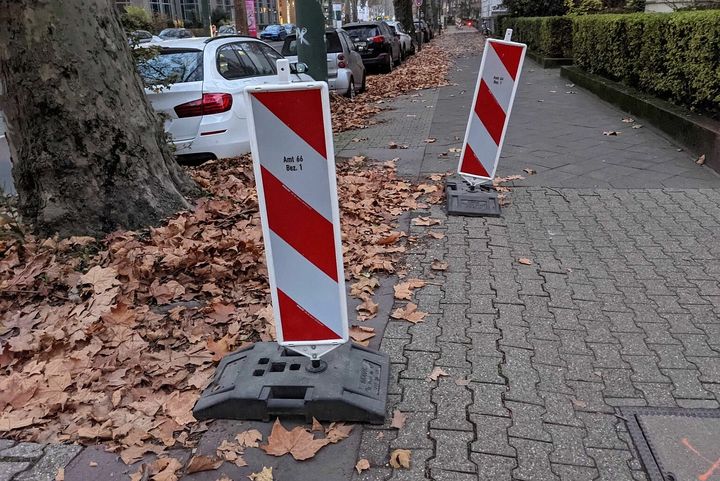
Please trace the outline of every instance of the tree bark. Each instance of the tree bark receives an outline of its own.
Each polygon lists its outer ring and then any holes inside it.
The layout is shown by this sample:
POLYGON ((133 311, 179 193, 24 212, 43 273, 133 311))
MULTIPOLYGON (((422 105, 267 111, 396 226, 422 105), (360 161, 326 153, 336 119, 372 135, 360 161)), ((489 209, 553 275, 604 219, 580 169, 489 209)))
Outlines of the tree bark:
POLYGON ((351 20, 353 22, 357 22, 358 20, 358 0, 350 0, 352 13, 351 20))
POLYGON ((41 235, 87 235, 100 236, 121 228, 134 229, 157 223, 179 210, 189 208, 184 196, 195 191, 196 186, 176 163, 168 146, 162 124, 145 97, 141 80, 136 72, 130 49, 116 13, 108 0, 0 0, 0 106, 7 120, 7 135, 13 160, 13 175, 18 193, 20 213, 41 235))
POLYGON ((413 16, 413 0, 393 0, 393 2, 396 20, 402 24, 406 32, 408 32, 411 36, 415 37, 415 28, 413 16))
POLYGON ((245 35, 249 35, 248 21, 247 16, 247 11, 246 7, 245 0, 235 0, 235 7, 236 31, 240 34, 245 35))

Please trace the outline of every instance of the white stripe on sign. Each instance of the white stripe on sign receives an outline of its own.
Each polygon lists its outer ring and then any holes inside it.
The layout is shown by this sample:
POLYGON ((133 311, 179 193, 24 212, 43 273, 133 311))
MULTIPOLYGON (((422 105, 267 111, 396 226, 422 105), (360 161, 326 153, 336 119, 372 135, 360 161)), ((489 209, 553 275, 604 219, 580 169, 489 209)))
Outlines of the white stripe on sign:
POLYGON ((468 138, 467 142, 483 165, 486 171, 491 175, 493 174, 494 161, 497 155, 498 146, 480 121, 471 122, 468 134, 468 138))
POLYGON ((495 48, 488 48, 482 77, 493 96, 506 113, 512 97, 515 82, 498 56, 495 48))
POLYGON ((283 291, 309 313, 323 324, 338 334, 343 332, 340 301, 337 295, 328 295, 338 291, 338 284, 331 279, 272 231, 270 231, 270 239, 274 261, 275 276, 277 288, 283 291))
POLYGON ((328 161, 316 151, 310 147, 303 149, 303 163, 295 162, 288 164, 281 161, 286 155, 297 154, 297 144, 304 141, 259 101, 251 95, 256 124, 263 127, 256 130, 257 142, 260 150, 259 154, 260 164, 268 170, 286 186, 312 208, 332 223, 331 205, 328 196, 328 190, 317 188, 317 184, 304 181, 310 176, 320 182, 328 177, 328 161), (287 164, 299 169, 302 164, 303 176, 298 176, 296 171, 286 169, 287 164))

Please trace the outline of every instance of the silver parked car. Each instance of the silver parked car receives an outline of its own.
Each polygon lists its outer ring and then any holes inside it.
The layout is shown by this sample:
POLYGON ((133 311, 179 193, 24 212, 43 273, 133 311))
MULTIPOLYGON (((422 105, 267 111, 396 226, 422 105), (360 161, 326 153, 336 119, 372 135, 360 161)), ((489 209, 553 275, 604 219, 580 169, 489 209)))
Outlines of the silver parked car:
MULTIPOLYGON (((327 29, 326 36, 328 79, 329 89, 351 98, 357 93, 363 92, 366 87, 366 71, 361 57, 346 31, 342 29, 327 29)), ((291 64, 298 62, 297 51, 297 39, 295 34, 286 36, 281 53, 288 59, 291 64)))
POLYGON ((414 40, 404 29, 401 23, 396 21, 387 21, 386 23, 393 29, 395 33, 398 37, 400 41, 401 49, 401 54, 403 58, 406 58, 407 56, 415 54, 416 50, 416 45, 414 40))

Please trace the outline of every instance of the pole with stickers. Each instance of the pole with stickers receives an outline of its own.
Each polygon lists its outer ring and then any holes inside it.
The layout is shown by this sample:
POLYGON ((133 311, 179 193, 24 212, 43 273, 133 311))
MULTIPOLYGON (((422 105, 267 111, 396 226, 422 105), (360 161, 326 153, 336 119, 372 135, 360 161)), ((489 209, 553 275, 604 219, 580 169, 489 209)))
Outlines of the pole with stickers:
POLYGON ((278 83, 247 87, 244 93, 267 263, 278 343, 258 343, 229 355, 220 362, 213 383, 206 389, 193 412, 197 419, 221 418, 266 420, 279 415, 292 415, 329 421, 352 421, 378 423, 384 422, 389 374, 388 356, 349 342, 349 333, 333 140, 331 125, 328 87, 325 82, 289 83, 290 68, 286 59, 277 61, 278 83))
POLYGON ((459 178, 449 178, 446 184, 448 214, 470 216, 501 215, 497 194, 483 185, 492 182, 495 175, 510 117, 526 51, 526 44, 511 42, 512 30, 507 29, 504 40, 488 39, 486 42, 458 166, 459 178))

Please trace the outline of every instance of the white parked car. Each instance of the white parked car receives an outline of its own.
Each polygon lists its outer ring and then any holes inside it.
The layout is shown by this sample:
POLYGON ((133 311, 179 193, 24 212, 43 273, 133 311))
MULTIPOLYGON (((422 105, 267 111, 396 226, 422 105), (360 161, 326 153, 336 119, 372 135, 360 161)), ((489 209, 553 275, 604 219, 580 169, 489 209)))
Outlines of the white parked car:
MULTIPOLYGON (((157 44, 145 44, 139 48, 154 46, 160 48, 160 54, 138 64, 138 70, 146 84, 145 92, 155 110, 165 116, 165 128, 176 149, 175 153, 179 160, 193 163, 242 155, 250 151, 246 108, 243 97, 243 91, 246 86, 277 83, 276 61, 284 57, 264 42, 246 37, 221 36, 212 38, 193 38, 174 40, 167 40, 157 44)), ((312 81, 311 77, 305 74, 291 74, 291 81, 312 81)))
MULTIPOLYGON (((361 55, 344 29, 327 29, 325 38, 327 57, 328 81, 329 90, 353 99, 356 93, 363 93, 366 89, 366 70, 361 55)), ((282 53, 292 65, 298 63, 297 50, 297 36, 293 34, 286 37, 282 48, 282 53)))
POLYGON ((407 56, 415 54, 416 50, 415 42, 412 38, 404 29, 401 23, 396 21, 386 21, 387 24, 394 30, 395 34, 399 37, 403 59, 407 57, 407 56))

